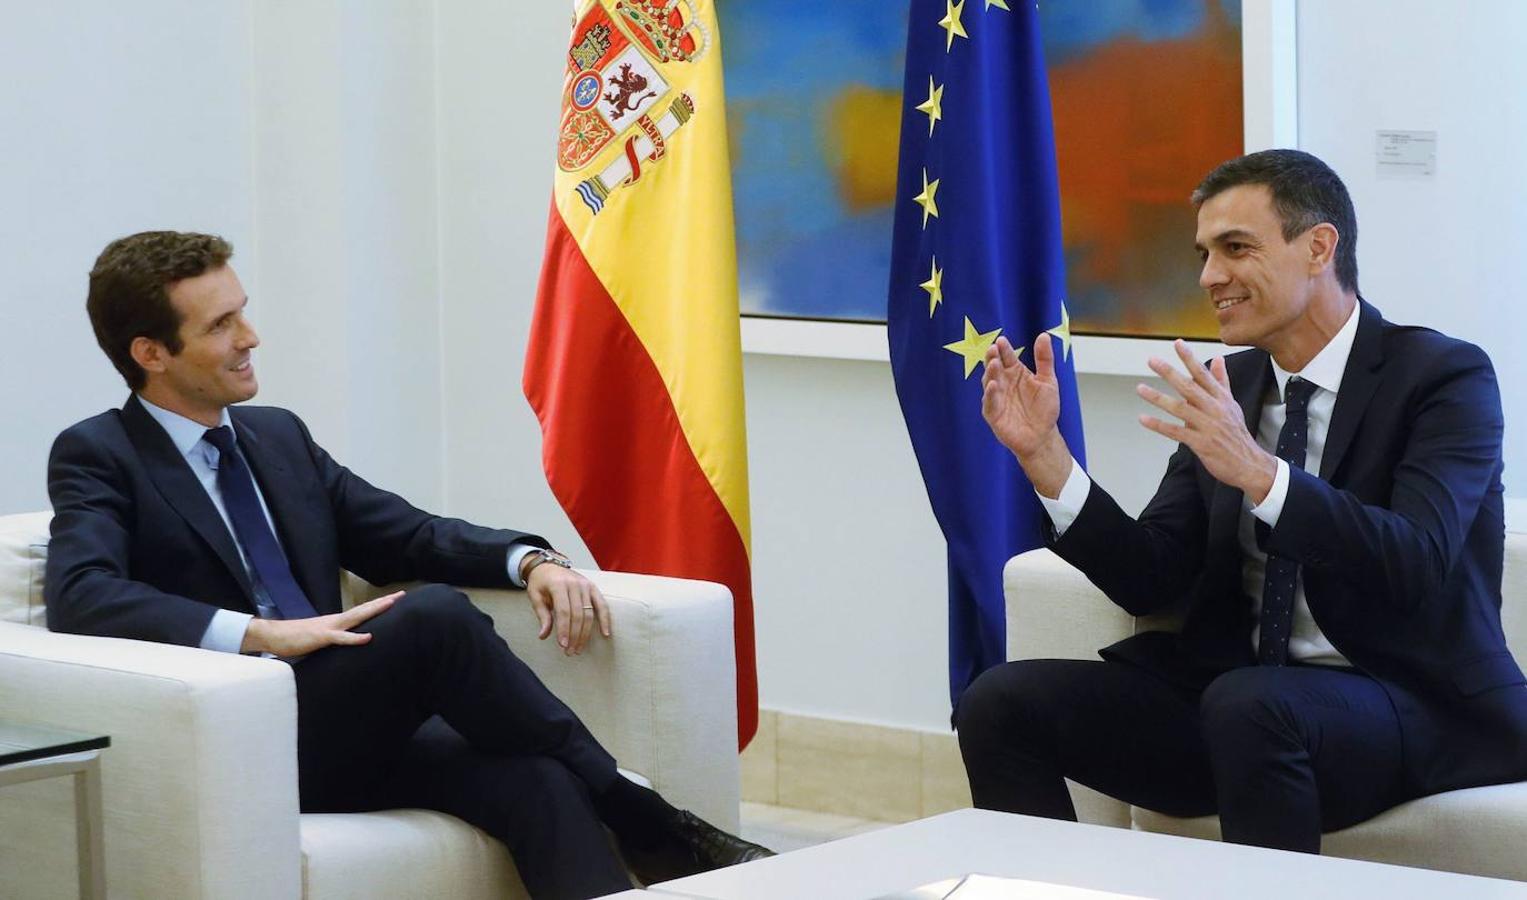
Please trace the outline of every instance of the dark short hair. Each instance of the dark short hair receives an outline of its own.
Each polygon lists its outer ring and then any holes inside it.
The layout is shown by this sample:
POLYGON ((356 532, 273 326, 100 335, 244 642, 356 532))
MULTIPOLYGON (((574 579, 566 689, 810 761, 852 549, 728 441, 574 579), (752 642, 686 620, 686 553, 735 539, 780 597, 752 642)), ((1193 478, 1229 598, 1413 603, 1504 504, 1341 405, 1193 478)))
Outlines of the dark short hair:
POLYGON ((1335 259, 1336 276, 1343 289, 1356 293, 1358 289, 1358 273, 1356 257, 1357 225, 1354 207, 1347 189, 1337 174, 1322 160, 1306 152, 1289 149, 1273 149, 1245 155, 1220 164, 1204 178, 1192 194, 1191 200, 1195 207, 1231 188, 1247 184, 1267 186, 1272 196, 1273 206, 1281 221, 1283 236, 1286 242, 1324 222, 1334 226, 1339 235, 1335 259))
POLYGON ((131 356, 131 345, 136 337, 146 337, 164 344, 172 355, 179 353, 183 346, 178 334, 181 321, 167 294, 172 284, 224 266, 234 253, 231 244, 216 235, 152 230, 114 240, 100 253, 90 274, 86 309, 98 343, 132 390, 140 390, 146 384, 146 374, 131 356))

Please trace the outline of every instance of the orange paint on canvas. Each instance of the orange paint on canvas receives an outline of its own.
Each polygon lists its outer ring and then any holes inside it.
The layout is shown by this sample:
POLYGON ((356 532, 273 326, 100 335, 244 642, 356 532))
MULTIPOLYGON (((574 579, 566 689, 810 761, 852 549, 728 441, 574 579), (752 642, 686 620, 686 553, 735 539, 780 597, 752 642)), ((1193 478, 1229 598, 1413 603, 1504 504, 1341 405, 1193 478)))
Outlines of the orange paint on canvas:
POLYGON ((1050 69, 1050 84, 1055 124, 1064 234, 1073 293, 1079 298, 1070 309, 1079 329, 1213 337, 1216 333, 1213 315, 1196 285, 1197 269, 1192 249, 1195 214, 1187 199, 1193 187, 1213 166, 1242 152, 1243 119, 1240 33, 1215 3, 1209 2, 1204 27, 1184 40, 1167 41, 1118 40, 1050 69), (1115 298, 1103 308, 1085 301, 1089 295, 1115 298))

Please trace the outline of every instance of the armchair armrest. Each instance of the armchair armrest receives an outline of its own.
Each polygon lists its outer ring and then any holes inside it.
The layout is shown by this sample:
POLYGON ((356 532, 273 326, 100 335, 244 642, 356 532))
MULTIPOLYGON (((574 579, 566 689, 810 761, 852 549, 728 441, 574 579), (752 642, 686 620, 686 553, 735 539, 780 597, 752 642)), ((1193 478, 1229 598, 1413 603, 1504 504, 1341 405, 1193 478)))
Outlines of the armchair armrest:
POLYGON ((1007 642, 1009 659, 1049 658, 1097 659, 1097 650, 1135 634, 1135 618, 1111 601, 1080 572, 1049 550, 1041 548, 1018 555, 1009 560, 1004 569, 1004 589, 1007 618, 1007 642))
POLYGON ((467 590, 473 601, 494 619, 496 629, 554 693, 575 711, 624 768, 641 773, 674 805, 690 809, 718 826, 735 832, 738 826, 740 794, 731 593, 722 585, 691 580, 602 571, 584 571, 610 602, 613 636, 609 641, 595 634, 580 657, 565 657, 553 640, 537 641, 538 624, 523 590, 467 590))
MULTIPOLYGON (((290 667, 276 661, 139 641, 57 634, 36 627, 0 622, 0 717, 110 735, 112 744, 102 755, 107 880, 113 895, 190 898, 299 897, 301 869, 296 762, 296 701, 290 667)), ((67 780, 54 779, 8 788, 0 806, 0 883, 19 896, 52 895, 59 885, 72 885, 74 858, 72 797, 67 780)))

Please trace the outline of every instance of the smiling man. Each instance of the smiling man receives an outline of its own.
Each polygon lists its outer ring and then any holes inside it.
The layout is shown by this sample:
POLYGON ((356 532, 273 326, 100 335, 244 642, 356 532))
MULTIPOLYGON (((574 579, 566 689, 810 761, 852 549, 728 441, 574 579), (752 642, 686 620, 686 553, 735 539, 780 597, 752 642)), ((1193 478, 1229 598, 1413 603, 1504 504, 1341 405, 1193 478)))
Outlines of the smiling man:
POLYGON ((989 671, 966 692, 955 715, 974 800, 979 807, 1074 819, 1065 777, 1142 807, 1180 817, 1218 813, 1226 840, 1317 853, 1323 833, 1362 821, 1399 802, 1437 791, 1527 778, 1527 686, 1501 635, 1500 615, 1503 542, 1502 412, 1492 364, 1479 348, 1428 329, 1391 324, 1357 292, 1356 216, 1344 184, 1324 162, 1296 150, 1273 150, 1230 160, 1208 174, 1195 192, 1201 279, 1226 344, 1254 347, 1203 365, 1178 341, 1179 368, 1155 358, 1149 365, 1171 390, 1136 389, 1160 414, 1141 416, 1141 425, 1178 443, 1158 490, 1138 519, 1132 519, 1076 465, 1056 426, 1059 404, 1049 337, 1038 337, 1031 373, 1002 339, 987 356, 982 410, 995 436, 1014 453, 1051 517, 1052 547, 1132 615, 1176 611, 1184 617, 1181 633, 1144 632, 1101 651, 1102 661, 1040 660, 1013 662, 989 671))
POLYGON ((462 593, 445 585, 524 588, 544 640, 554 634, 565 654, 578 655, 594 634, 612 637, 608 608, 598 590, 540 537, 431 515, 366 482, 330 458, 293 413, 272 407, 235 406, 257 395, 252 353, 259 344, 227 242, 210 235, 147 231, 110 243, 91 272, 87 309, 98 342, 133 392, 124 405, 76 424, 57 437, 49 462, 49 490, 54 508, 46 576, 47 623, 53 630, 182 644, 211 651, 265 653, 291 663, 297 693, 299 797, 305 812, 340 812, 414 806, 445 811, 478 826, 508 846, 527 889, 537 898, 592 897, 627 889, 631 884, 601 825, 613 831, 631 869, 645 882, 664 880, 766 855, 768 851, 720 831, 618 774, 614 758, 512 652, 462 593), (341 610, 340 568, 376 583, 439 581, 341 610))

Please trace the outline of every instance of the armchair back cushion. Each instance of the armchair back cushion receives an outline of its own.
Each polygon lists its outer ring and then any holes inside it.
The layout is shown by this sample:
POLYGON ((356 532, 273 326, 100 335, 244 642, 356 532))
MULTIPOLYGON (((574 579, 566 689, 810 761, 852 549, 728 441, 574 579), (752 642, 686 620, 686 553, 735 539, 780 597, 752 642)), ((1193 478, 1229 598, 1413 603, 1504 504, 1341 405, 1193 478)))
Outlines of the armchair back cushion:
POLYGON ((45 611, 43 599, 43 582, 51 512, 37 512, 17 515, 0 516, 0 621, 37 626, 45 626, 45 611))

